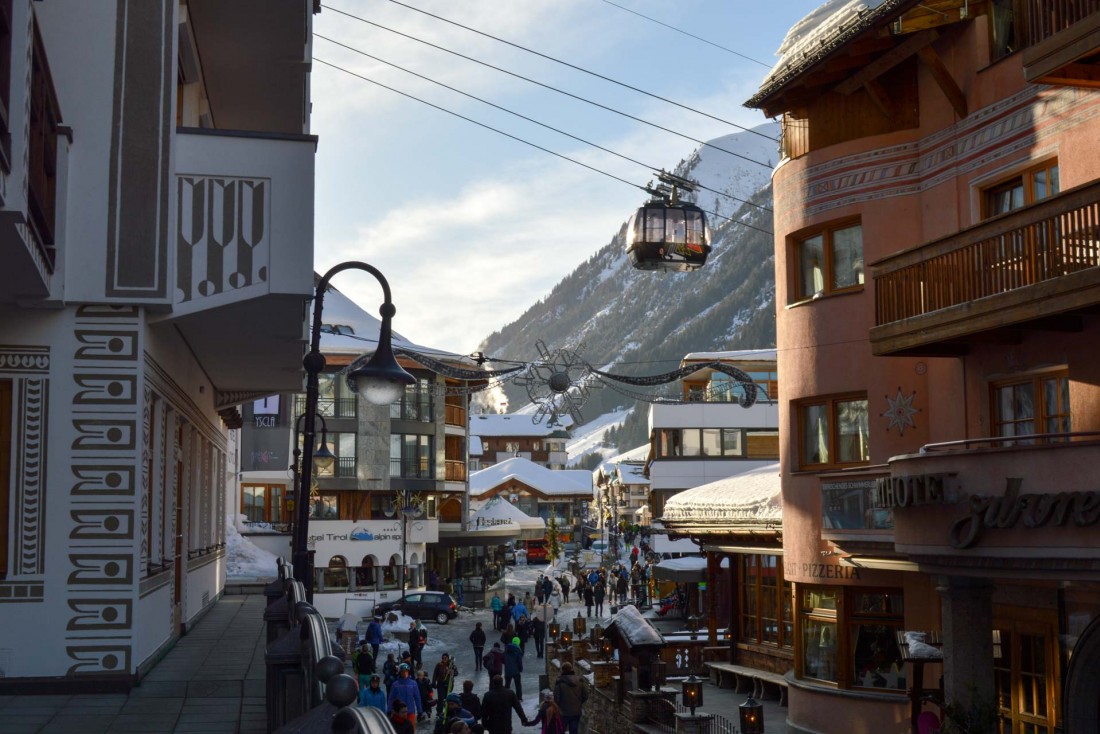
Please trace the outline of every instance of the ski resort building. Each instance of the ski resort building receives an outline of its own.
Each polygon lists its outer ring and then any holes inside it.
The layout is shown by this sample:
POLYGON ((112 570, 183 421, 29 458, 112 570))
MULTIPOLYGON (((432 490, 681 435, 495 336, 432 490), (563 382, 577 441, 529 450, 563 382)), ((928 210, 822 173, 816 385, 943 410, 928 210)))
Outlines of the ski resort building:
POLYGON ((917 732, 917 718, 996 714, 978 729, 1009 734, 1096 734, 1100 668, 1100 489, 1094 468, 1100 457, 1100 90, 1100 4, 1044 0, 948 1, 831 2, 791 29, 776 66, 747 105, 783 119, 782 162, 774 173, 776 293, 779 360, 784 579, 792 585, 795 628, 787 726, 790 732, 917 732))
POLYGON ((511 458, 523 458, 552 470, 564 470, 567 463, 566 443, 569 438, 568 432, 559 427, 533 422, 530 415, 518 414, 477 414, 470 417, 469 433, 480 441, 479 468, 486 468, 511 458))

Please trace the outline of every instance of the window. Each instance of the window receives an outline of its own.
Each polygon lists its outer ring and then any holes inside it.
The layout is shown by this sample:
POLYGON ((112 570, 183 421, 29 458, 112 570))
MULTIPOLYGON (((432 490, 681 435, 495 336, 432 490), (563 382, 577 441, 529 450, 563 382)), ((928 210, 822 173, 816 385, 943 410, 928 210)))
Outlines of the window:
POLYGON ((407 386, 401 399, 390 406, 390 418, 426 422, 434 421, 432 382, 426 378, 417 378, 415 383, 407 386))
POLYGON ((30 99, 28 182, 28 207, 32 225, 43 245, 53 246, 56 214, 57 138, 61 115, 38 26, 35 21, 33 31, 33 51, 30 99))
MULTIPOLYGON (((1068 372, 1061 371, 1012 380, 993 383, 991 400, 992 424, 993 435, 1003 437, 1039 434, 1067 433, 1072 430, 1070 410, 1068 372)), ((1018 443, 1033 443, 1032 439, 1018 443)))
POLYGON ((390 434, 390 477, 433 479, 435 477, 434 452, 434 437, 425 435, 411 434, 390 434))
POLYGON ((356 477, 356 434, 348 432, 328 433, 327 436, 329 449, 336 458, 332 465, 325 469, 316 469, 316 475, 320 477, 356 477))
POLYGON ((10 482, 13 434, 12 436, 13 384, 10 380, 0 380, 0 579, 7 578, 8 562, 8 549, 10 517, 9 513, 11 489, 10 482))
POLYGON ((859 464, 869 462, 869 444, 868 407, 866 397, 858 396, 844 396, 803 401, 797 404, 800 437, 799 448, 799 464, 802 469, 859 464))
POLYGON ((372 589, 376 586, 375 557, 368 555, 362 559, 362 564, 356 571, 356 587, 360 589, 372 589))
POLYGON ((900 589, 879 589, 824 587, 801 587, 799 591, 799 622, 802 640, 802 652, 799 661, 799 676, 834 683, 841 688, 868 688, 905 692, 907 684, 904 663, 894 635, 903 625, 903 596, 900 589))
POLYGON ((10 172, 11 149, 10 128, 10 86, 12 71, 12 0, 0 0, 0 170, 10 172))
POLYGON ((794 288, 795 300, 801 300, 862 287, 864 280, 861 224, 850 224, 845 226, 826 229, 796 240, 797 281, 794 288))
MULTIPOLYGON (((318 374, 319 392, 317 412, 326 417, 351 418, 356 418, 357 395, 350 390, 342 373, 323 373, 318 374)), ((305 410, 305 395, 296 395, 295 415, 301 415, 305 410)))
POLYGON ((1026 14, 1022 5, 1022 0, 992 0, 990 10, 990 22, 991 44, 990 53, 991 61, 995 61, 1019 50, 1023 47, 1025 37, 1024 26, 1026 14))
POLYGON ((243 484, 241 488, 241 512, 246 518, 246 523, 284 523, 284 494, 285 490, 284 485, 243 484))
POLYGON ((335 520, 340 518, 339 509, 338 496, 335 494, 320 494, 309 499, 312 505, 311 514, 311 519, 316 520, 335 520))
POLYGON ((791 583, 783 579, 782 559, 773 555, 742 555, 741 560, 741 625, 739 638, 741 642, 791 648, 794 643, 791 583))
POLYGON ((997 731, 1003 734, 1051 734, 1055 731, 1058 688, 1054 675, 1057 668, 1055 653, 1056 627, 1042 621, 998 620, 995 624, 995 641, 999 635, 1000 645, 994 645, 995 657, 999 646, 1000 655, 994 659, 994 689, 1000 720, 997 731))
POLYGON ((1057 160, 1053 159, 984 189, 982 193, 982 214, 985 219, 1015 210, 1057 194, 1060 190, 1059 169, 1057 160))
POLYGON ((747 458, 751 459, 778 458, 778 433, 774 430, 759 430, 736 428, 679 429, 660 429, 657 434, 657 458, 747 458))

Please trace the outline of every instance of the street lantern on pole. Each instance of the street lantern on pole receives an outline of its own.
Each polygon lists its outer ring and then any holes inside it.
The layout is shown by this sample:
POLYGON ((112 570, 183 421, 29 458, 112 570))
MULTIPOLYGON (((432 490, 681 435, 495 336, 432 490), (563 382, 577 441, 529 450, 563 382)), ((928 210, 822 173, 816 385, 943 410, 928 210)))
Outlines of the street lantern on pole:
MULTIPOLYGON (((322 420, 322 437, 320 447, 314 450, 312 463, 314 473, 326 470, 332 466, 336 458, 328 447, 327 438, 327 424, 323 415, 319 412, 315 415, 322 420)), ((295 425, 295 439, 293 453, 294 462, 291 468, 294 478, 295 488, 299 483, 300 472, 304 472, 305 467, 300 464, 302 450, 300 449, 302 421, 306 414, 298 415, 295 425)), ((309 497, 301 497, 297 501, 301 503, 309 502, 309 497)))
POLYGON ((382 510, 387 517, 393 517, 400 511, 402 526, 402 562, 400 574, 400 581, 401 601, 405 601, 407 585, 407 550, 408 520, 419 518, 423 513, 422 504, 412 497, 410 490, 406 489, 399 496, 400 502, 389 502, 382 510))
MULTIPOLYGON (((349 388, 354 392, 362 392, 368 402, 377 405, 388 405, 400 398, 406 386, 414 383, 416 379, 397 364, 392 347, 392 318, 396 312, 388 282, 380 271, 368 264, 356 261, 349 261, 334 266, 322 276, 315 289, 312 326, 310 334, 310 350, 302 361, 306 374, 306 402, 304 411, 302 467, 311 466, 313 462, 315 442, 315 420, 319 397, 319 373, 325 369, 326 361, 320 350, 323 302, 330 280, 339 273, 351 269, 361 270, 373 275, 382 287, 384 300, 380 308, 381 321, 376 349, 370 360, 363 366, 350 372, 346 377, 349 388)), ((293 541, 292 561, 295 579, 305 586, 308 601, 312 602, 313 593, 308 546, 309 506, 305 499, 309 496, 310 473, 302 471, 299 477, 297 519, 293 541)))

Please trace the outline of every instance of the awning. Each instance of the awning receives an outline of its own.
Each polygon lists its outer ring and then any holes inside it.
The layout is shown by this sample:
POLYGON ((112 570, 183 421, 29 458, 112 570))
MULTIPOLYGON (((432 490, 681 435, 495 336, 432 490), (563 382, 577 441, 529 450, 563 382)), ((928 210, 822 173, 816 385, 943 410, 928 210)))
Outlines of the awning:
MULTIPOLYGON (((676 583, 700 583, 706 581, 706 574, 707 558, 698 556, 687 556, 678 558, 666 559, 652 567, 654 578, 661 580, 672 581, 676 583)), ((729 568, 728 558, 723 558, 721 568, 729 568)))

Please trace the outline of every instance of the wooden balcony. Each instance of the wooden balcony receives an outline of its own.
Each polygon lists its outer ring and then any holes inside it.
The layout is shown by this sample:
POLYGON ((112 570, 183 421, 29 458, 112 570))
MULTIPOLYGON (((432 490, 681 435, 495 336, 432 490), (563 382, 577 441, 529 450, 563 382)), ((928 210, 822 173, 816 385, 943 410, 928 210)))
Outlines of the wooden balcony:
POLYGON ((460 460, 451 460, 449 459, 445 461, 445 481, 467 481, 467 466, 465 462, 460 460))
POLYGON ((1023 328, 1064 330, 1079 328, 1079 313, 1100 302, 1100 184, 1096 181, 921 246, 873 263, 877 325, 869 333, 874 355, 907 355, 956 356, 966 352, 969 342, 978 339, 1014 340, 1023 328))
POLYGON ((445 407, 445 424, 459 426, 467 428, 467 410, 465 407, 448 404, 445 407))
POLYGON ((1025 7, 1024 30, 1026 45, 1023 52, 1024 75, 1028 82, 1093 87, 1100 87, 1100 0, 1028 0, 1025 7))

